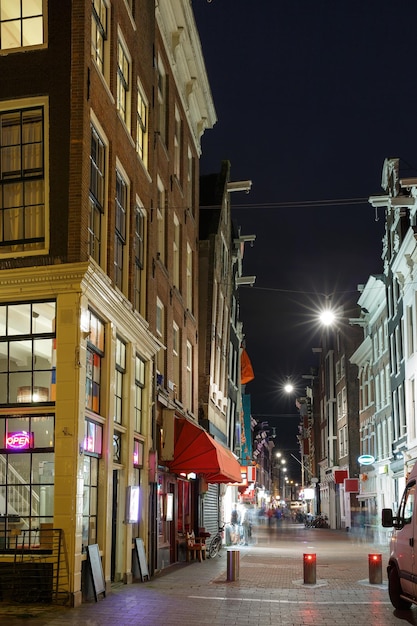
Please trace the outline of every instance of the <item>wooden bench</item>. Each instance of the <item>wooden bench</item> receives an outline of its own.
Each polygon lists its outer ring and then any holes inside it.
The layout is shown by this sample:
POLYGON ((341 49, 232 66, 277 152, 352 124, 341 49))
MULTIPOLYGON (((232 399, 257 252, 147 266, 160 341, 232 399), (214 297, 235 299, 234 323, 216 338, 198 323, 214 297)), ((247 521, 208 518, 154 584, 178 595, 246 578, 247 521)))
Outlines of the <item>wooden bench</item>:
POLYGON ((190 561, 190 557, 193 559, 197 559, 197 555, 200 562, 206 558, 206 549, 205 538, 198 537, 194 537, 193 533, 187 533, 186 542, 186 559, 188 563, 190 561))

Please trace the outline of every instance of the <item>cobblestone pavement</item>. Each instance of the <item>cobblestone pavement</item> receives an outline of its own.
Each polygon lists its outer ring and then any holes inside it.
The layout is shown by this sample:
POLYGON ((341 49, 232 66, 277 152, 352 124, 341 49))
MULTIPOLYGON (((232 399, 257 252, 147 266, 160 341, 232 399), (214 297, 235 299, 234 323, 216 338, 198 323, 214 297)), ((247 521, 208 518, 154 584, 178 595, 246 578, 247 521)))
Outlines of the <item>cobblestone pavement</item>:
POLYGON ((236 581, 227 581, 227 561, 233 559, 224 548, 221 556, 206 561, 175 565, 147 582, 113 586, 112 593, 96 601, 74 609, 28 605, 15 606, 0 604, 0 624, 15 626, 29 624, 33 626, 154 626, 284 626, 387 626, 403 624, 417 625, 417 607, 407 611, 395 611, 388 598, 386 577, 387 547, 358 542, 348 533, 323 529, 307 529, 300 525, 280 523, 279 528, 256 527, 250 546, 239 546, 239 573, 236 581), (373 552, 382 554, 383 580, 381 584, 370 584, 368 557, 373 552), (303 554, 316 553, 316 583, 304 583, 303 554))

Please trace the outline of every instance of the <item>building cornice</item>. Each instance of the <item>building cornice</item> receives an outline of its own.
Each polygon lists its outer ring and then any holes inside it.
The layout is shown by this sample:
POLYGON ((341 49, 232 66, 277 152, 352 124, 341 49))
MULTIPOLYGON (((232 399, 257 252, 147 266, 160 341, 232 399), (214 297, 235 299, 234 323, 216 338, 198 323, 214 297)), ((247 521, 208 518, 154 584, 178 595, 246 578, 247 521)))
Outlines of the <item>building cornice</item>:
POLYGON ((157 0, 155 9, 156 21, 164 44, 165 52, 169 60, 170 66, 194 140, 197 151, 201 156, 201 138, 205 130, 213 127, 217 119, 198 32, 190 0, 157 0))
POLYGON ((97 312, 115 324, 117 328, 126 338, 139 344, 149 358, 156 354, 160 348, 161 344, 150 332, 148 323, 140 314, 133 310, 132 305, 123 294, 114 288, 109 277, 93 262, 28 267, 2 270, 0 274, 1 278, 0 303, 34 299, 57 298, 62 294, 67 294, 71 292, 86 296, 88 303, 97 307, 97 312))

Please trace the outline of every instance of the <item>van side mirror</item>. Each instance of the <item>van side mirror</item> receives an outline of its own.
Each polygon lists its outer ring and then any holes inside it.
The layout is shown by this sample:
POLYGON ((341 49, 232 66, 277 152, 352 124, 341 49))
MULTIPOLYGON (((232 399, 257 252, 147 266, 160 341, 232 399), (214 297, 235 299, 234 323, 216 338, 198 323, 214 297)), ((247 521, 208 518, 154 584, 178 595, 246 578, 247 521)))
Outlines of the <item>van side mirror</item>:
POLYGON ((389 528, 394 526, 394 520, 393 516, 392 509, 388 508, 384 508, 383 510, 382 508, 382 526, 385 528, 389 528))

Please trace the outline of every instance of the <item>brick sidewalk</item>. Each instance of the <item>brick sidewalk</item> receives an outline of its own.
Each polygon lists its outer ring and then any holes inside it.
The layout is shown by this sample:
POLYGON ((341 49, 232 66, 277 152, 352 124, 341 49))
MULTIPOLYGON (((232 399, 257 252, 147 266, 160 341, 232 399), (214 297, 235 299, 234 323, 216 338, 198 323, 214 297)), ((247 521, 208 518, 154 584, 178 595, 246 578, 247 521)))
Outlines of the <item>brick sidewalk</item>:
POLYGON ((7 607, 0 605, 0 621, 6 617, 8 626, 16 626, 29 623, 33 626, 115 626, 169 626, 220 625, 259 626, 285 624, 297 626, 320 623, 324 626, 370 624, 366 611, 379 611, 375 626, 400 623, 393 615, 387 592, 386 577, 387 548, 357 542, 348 533, 323 529, 305 529, 302 525, 282 525, 277 528, 257 527, 254 532, 251 545, 239 547, 240 564, 238 581, 227 581, 227 549, 222 549, 222 555, 206 561, 172 566, 148 582, 114 586, 113 592, 95 603, 84 604, 76 609, 31 606, 7 607), (373 552, 382 553, 383 585, 369 584, 368 555, 373 552), (315 553, 317 558, 316 584, 303 584, 303 553, 315 553))

